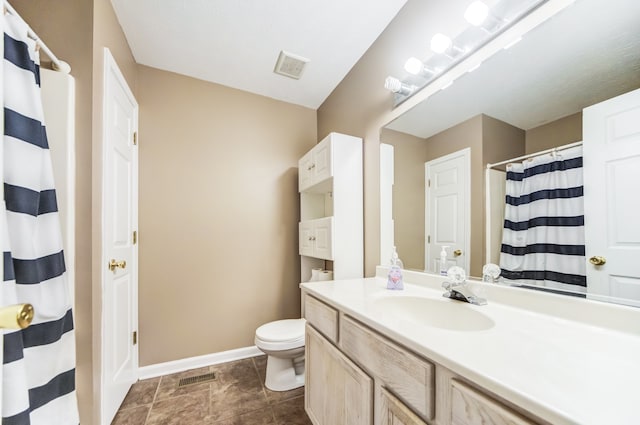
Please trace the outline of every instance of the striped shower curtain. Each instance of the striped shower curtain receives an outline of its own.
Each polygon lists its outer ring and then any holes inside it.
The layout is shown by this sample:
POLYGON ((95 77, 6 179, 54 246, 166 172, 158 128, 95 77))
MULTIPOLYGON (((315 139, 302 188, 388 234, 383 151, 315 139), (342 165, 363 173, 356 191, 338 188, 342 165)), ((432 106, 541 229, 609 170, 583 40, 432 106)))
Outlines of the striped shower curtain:
POLYGON ((35 309, 35 316, 31 326, 20 331, 4 331, 2 425, 79 424, 75 387, 75 339, 69 291, 62 248, 62 240, 53 179, 51 160, 44 124, 40 90, 39 61, 34 42, 27 35, 27 27, 19 18, 4 13, 4 110, 5 126, 3 138, 4 200, 1 213, 4 272, 2 291, 5 304, 18 303, 31 303, 35 309))
POLYGON ((544 287, 554 291, 582 294, 586 293, 586 275, 584 225, 582 146, 565 149, 559 153, 541 155, 519 164, 508 164, 507 170, 505 218, 500 258, 503 279, 521 284, 544 287))

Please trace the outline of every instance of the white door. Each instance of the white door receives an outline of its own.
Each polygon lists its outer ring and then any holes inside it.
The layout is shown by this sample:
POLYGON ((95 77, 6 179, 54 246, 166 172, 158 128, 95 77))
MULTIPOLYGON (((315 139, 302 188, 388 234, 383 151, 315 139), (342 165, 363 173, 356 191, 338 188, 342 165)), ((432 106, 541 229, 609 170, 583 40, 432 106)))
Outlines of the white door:
POLYGON ((425 255, 425 271, 439 273, 440 252, 443 246, 448 246, 447 251, 447 268, 456 265, 465 269, 469 274, 469 242, 470 220, 469 204, 470 192, 470 149, 467 148, 425 163, 425 186, 426 190, 425 203, 425 230, 426 234, 425 255))
POLYGON ((638 219, 640 208, 640 192, 637 187, 640 180, 640 90, 636 90, 585 109, 583 113, 583 127, 585 227, 588 297, 640 306, 640 223, 638 219), (599 260, 605 260, 603 265, 595 265, 599 260))
POLYGON ((137 342, 134 334, 137 330, 137 249, 134 233, 137 228, 137 188, 138 154, 136 141, 138 105, 110 53, 105 48, 104 93, 104 121, 103 136, 104 148, 103 177, 103 257, 102 372, 102 425, 110 423, 132 384, 137 380, 138 358, 137 342))

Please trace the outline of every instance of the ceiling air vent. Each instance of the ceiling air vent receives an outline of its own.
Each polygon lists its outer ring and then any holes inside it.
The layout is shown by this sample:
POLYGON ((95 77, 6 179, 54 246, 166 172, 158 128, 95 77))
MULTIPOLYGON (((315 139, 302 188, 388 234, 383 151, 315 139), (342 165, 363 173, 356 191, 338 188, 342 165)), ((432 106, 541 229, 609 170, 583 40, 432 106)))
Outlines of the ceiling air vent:
POLYGON ((296 79, 300 78, 303 72, 305 66, 309 60, 309 59, 284 51, 281 51, 278 58, 277 62, 275 66, 274 72, 281 75, 296 79))

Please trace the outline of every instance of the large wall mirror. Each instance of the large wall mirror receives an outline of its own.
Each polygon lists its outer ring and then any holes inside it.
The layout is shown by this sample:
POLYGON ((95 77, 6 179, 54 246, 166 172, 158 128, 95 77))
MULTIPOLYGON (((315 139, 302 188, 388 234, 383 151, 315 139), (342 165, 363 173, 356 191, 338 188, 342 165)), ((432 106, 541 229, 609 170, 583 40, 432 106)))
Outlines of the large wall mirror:
MULTIPOLYGON (((380 142, 393 146, 393 240, 407 269, 437 271, 440 246, 429 240, 434 228, 434 216, 450 227, 455 219, 452 208, 468 208, 469 215, 462 224, 447 236, 461 243, 447 250, 449 262, 465 265, 470 276, 481 276, 483 263, 499 257, 500 242, 492 241, 487 231, 487 222, 502 226, 501 208, 486 212, 492 201, 485 196, 485 170, 487 164, 500 162, 582 141, 583 137, 582 110, 589 106, 640 88, 640 2, 633 0, 578 0, 526 34, 520 42, 493 55, 477 69, 459 78, 449 87, 433 95, 381 129, 380 142), (458 190, 468 195, 468 206, 448 204, 446 200, 435 206, 424 203, 430 178, 459 181, 458 190), (468 174, 443 173, 439 171, 443 162, 455 161, 462 158, 456 167, 466 168, 468 174)), ((504 194, 499 194, 501 201, 504 207, 504 194)), ((585 218, 591 212, 585 209, 585 218)))

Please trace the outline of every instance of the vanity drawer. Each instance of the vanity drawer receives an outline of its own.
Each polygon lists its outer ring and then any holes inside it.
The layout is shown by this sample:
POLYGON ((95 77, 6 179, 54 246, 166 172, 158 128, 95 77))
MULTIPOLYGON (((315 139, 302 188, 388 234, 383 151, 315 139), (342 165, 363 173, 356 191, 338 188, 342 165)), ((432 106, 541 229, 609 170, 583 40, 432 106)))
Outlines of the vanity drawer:
POLYGON ((454 379, 451 382, 451 425, 483 425, 488 423, 498 425, 534 425, 535 423, 524 418, 510 409, 477 390, 470 387, 454 379))
POLYGON ((305 297, 305 317, 308 323, 310 324, 332 342, 337 344, 338 338, 338 311, 332 307, 307 294, 305 297))
POLYGON ((340 321, 340 347, 345 354, 382 381, 382 385, 395 395, 405 404, 425 419, 430 420, 434 419, 435 375, 435 369, 434 365, 420 358, 351 318, 343 315, 340 321))

